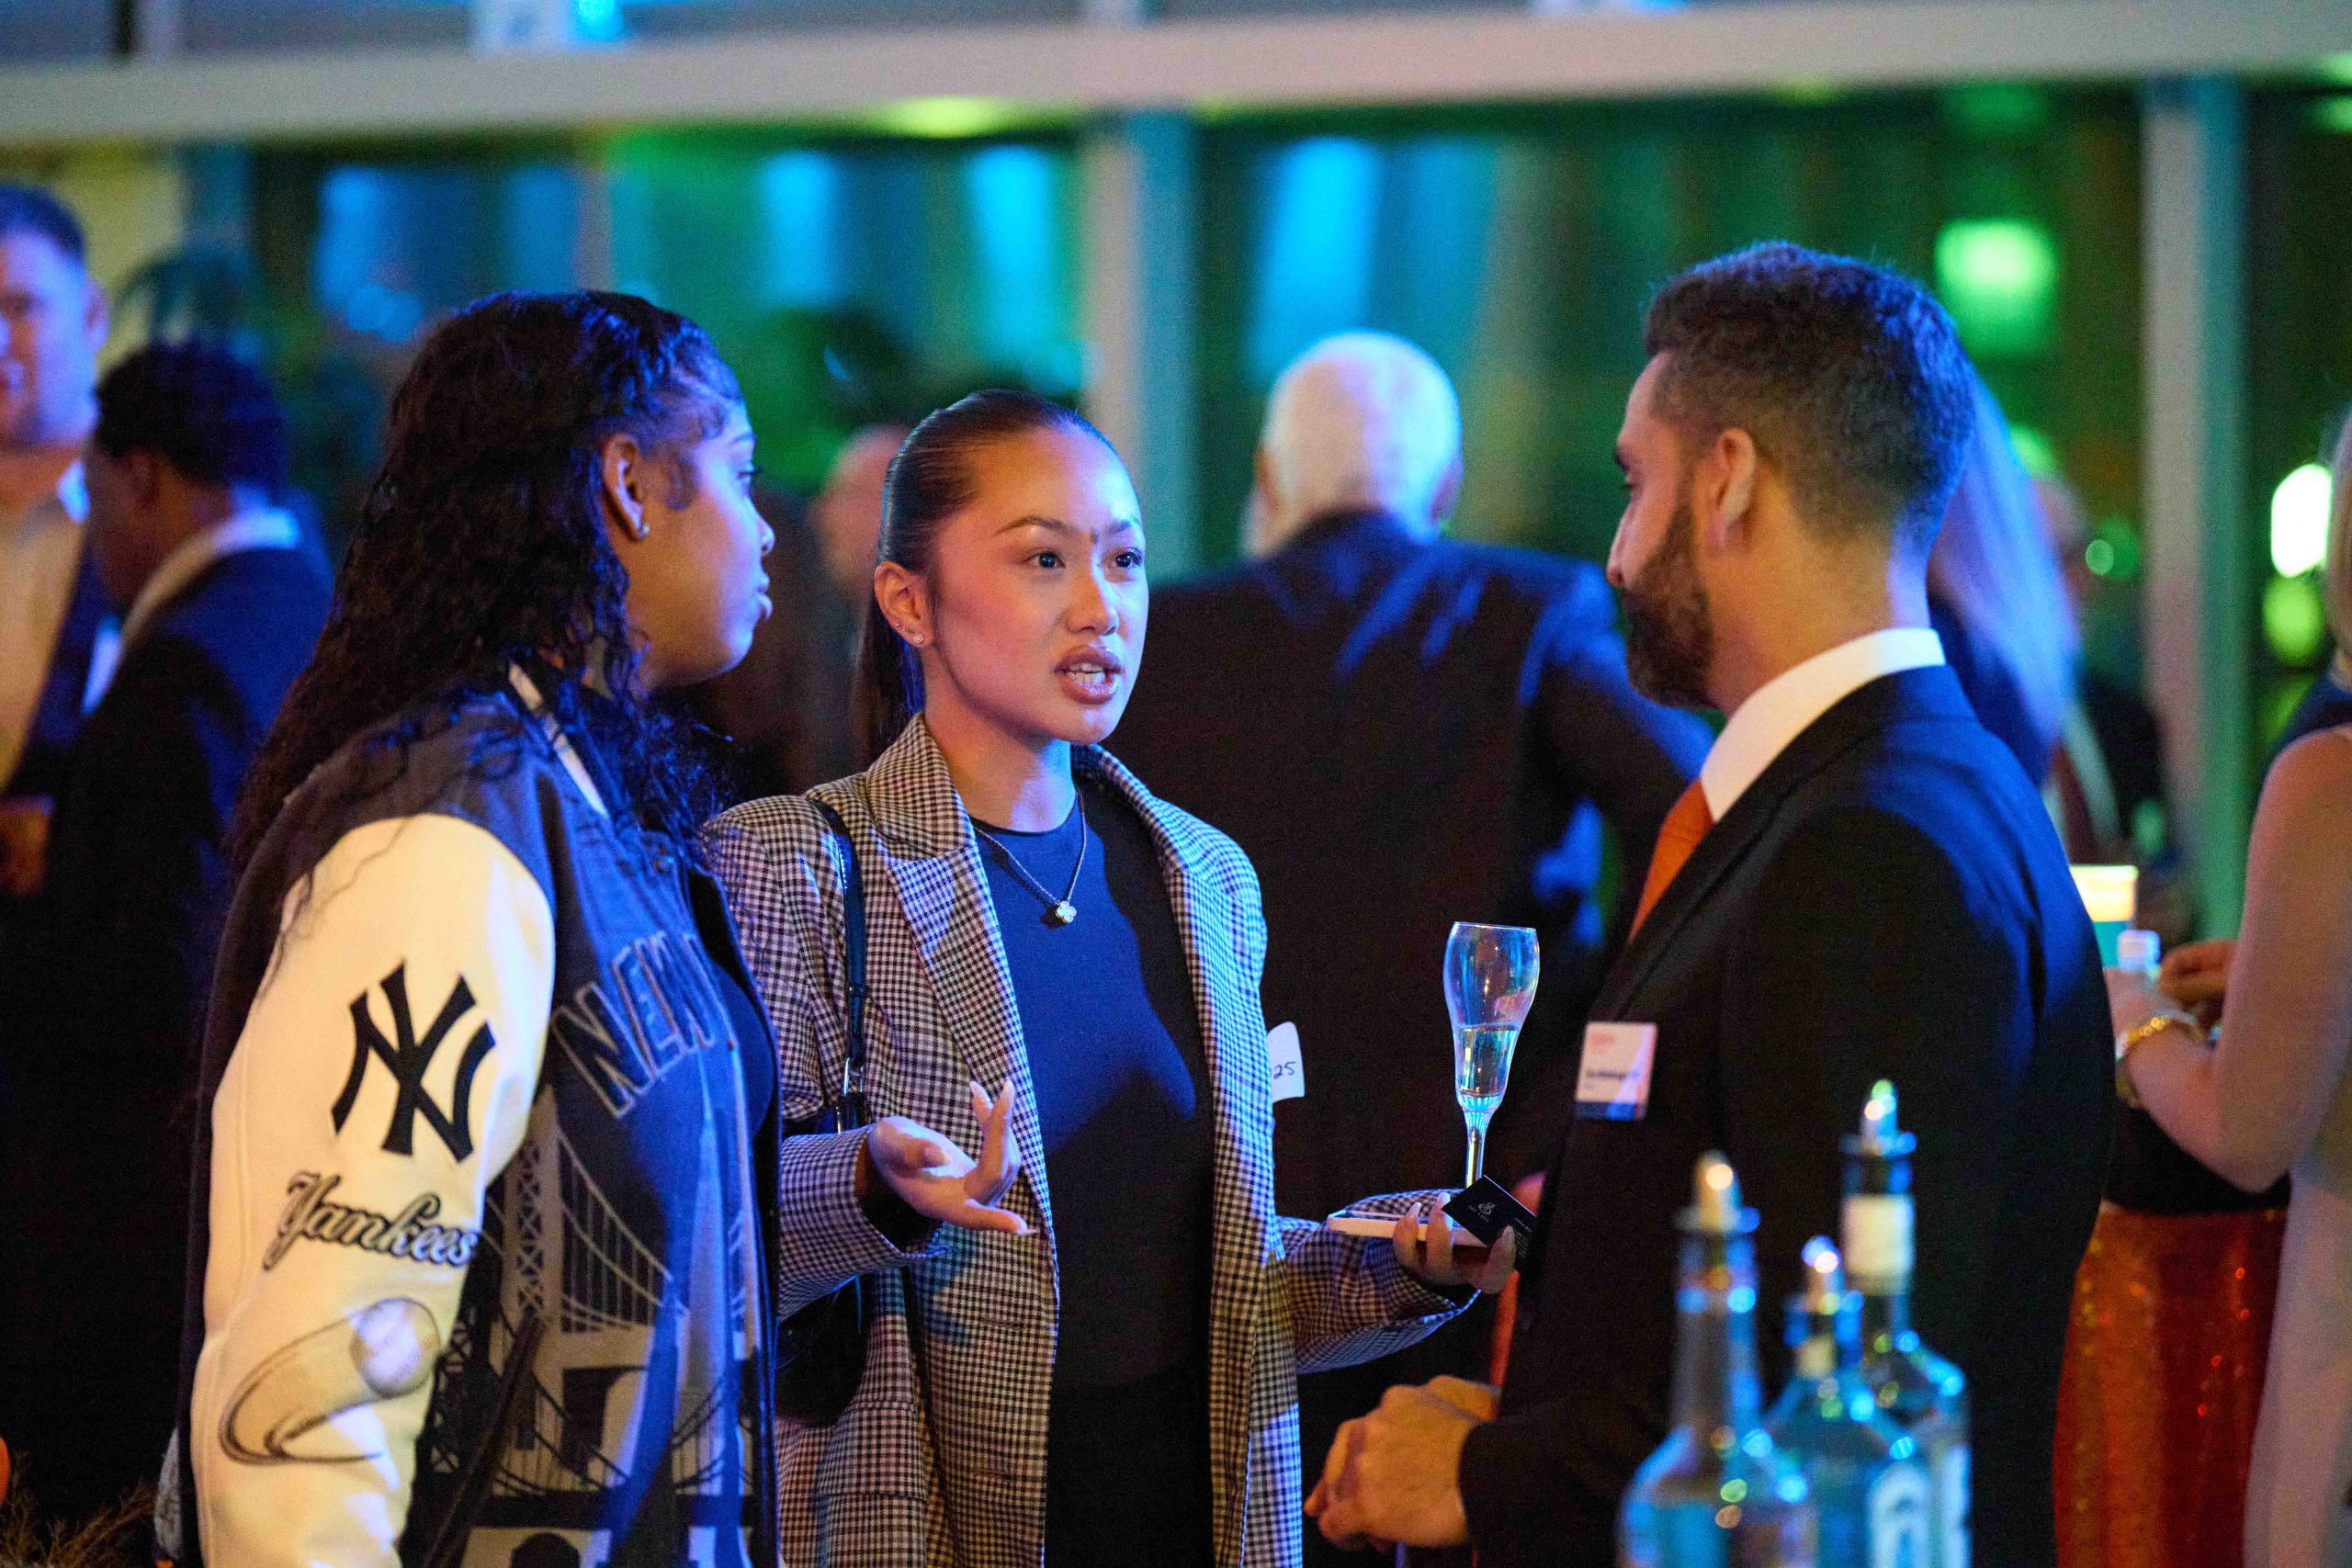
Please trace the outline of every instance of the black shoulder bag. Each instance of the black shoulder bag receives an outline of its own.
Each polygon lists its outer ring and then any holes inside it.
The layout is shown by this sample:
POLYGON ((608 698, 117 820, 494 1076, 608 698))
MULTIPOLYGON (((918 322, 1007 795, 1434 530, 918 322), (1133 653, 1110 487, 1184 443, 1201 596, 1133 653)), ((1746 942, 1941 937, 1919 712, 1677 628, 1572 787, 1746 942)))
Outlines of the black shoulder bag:
MULTIPOLYGON (((775 1404, 778 1415, 805 1424, 831 1425, 840 1417, 862 1382, 872 1309, 871 1286, 863 1278, 853 1278, 831 1292, 799 1308, 779 1326, 776 1362, 775 1404)), ((812 796, 811 801, 841 844, 845 857, 843 934, 847 1040, 841 1083, 826 1088, 824 1102, 813 1117, 789 1122, 784 1129, 786 1136, 836 1133, 867 1125, 871 1119, 864 1089, 866 986, 866 925, 860 862, 845 822, 831 806, 812 796)))

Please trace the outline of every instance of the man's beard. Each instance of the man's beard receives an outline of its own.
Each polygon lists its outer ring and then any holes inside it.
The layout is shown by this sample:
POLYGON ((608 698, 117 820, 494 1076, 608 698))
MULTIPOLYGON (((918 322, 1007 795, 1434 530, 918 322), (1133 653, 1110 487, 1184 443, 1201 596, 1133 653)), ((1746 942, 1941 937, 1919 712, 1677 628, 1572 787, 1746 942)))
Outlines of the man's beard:
POLYGON ((1652 700, 1673 706, 1690 708, 1711 705, 1706 682, 1713 656, 1713 637, 1706 592, 1696 572, 1695 517, 1686 495, 1679 503, 1667 536, 1650 560, 1623 591, 1629 674, 1634 686, 1652 700))

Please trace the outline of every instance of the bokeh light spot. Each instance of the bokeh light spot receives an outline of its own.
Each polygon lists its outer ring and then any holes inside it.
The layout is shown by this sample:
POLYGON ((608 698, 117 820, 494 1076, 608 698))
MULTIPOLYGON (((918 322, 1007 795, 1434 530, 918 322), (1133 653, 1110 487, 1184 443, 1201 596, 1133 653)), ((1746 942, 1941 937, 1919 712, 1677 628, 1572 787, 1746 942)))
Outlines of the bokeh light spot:
POLYGON ((2316 463, 2306 463, 2289 473, 2275 488, 2271 501, 2269 546, 2273 569, 2282 577, 2296 577, 2318 569, 2325 559, 2328 518, 2334 494, 2329 470, 2316 463))
POLYGON ((2264 591, 2261 612, 2265 640, 2273 655, 2282 663, 2299 668, 2316 662, 2330 645, 2323 595, 2315 580, 2310 576, 2273 577, 2264 591))
POLYGON ((1938 289, 1970 350, 1990 355, 2030 355, 2045 350, 2053 336, 2059 258, 2054 241, 2043 226, 2019 219, 1960 220, 1946 225, 1937 237, 1935 254, 1938 289))

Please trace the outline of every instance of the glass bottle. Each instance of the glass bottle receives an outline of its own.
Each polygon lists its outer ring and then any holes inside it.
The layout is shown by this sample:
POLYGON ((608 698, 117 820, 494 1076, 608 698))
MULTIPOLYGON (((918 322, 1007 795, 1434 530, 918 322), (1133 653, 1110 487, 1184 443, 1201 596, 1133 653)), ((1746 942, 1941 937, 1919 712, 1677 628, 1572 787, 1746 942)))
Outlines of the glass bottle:
POLYGON ((1880 1407, 1917 1444, 1933 1483, 1931 1568, 1967 1568, 1970 1559, 1969 1500, 1970 1478, 1969 1421, 1965 1378, 1957 1367, 1924 1345, 1911 1325, 1909 1297, 1915 1252, 1911 1157, 1917 1140, 1898 1126, 1896 1092, 1890 1082, 1879 1080, 1865 1103, 1860 1134, 1841 1140, 1845 1159, 1841 1227, 1846 1266, 1861 1300, 1862 1374, 1875 1392, 1880 1407))
POLYGON ((1928 1568, 1931 1558, 1932 1482, 1915 1441, 1882 1409, 1861 1370, 1860 1297, 1846 1289, 1841 1256, 1826 1237, 1815 1237, 1804 1249, 1804 1290, 1788 1302, 1788 1342, 1794 1354, 1794 1371, 1765 1424, 1777 1449, 1795 1462, 1804 1475, 1819 1520, 1819 1568, 1928 1568))
POLYGON ((1815 1568, 1815 1521, 1801 1472, 1777 1450, 1764 1427, 1754 1339, 1756 1281, 1752 1235, 1758 1216, 1741 1204, 1736 1174, 1722 1155, 1709 1153, 1696 1163, 1693 1203, 1677 1218, 1682 1239, 1671 1432, 1637 1472, 1620 1511, 1619 1545, 1623 1568, 1815 1568))

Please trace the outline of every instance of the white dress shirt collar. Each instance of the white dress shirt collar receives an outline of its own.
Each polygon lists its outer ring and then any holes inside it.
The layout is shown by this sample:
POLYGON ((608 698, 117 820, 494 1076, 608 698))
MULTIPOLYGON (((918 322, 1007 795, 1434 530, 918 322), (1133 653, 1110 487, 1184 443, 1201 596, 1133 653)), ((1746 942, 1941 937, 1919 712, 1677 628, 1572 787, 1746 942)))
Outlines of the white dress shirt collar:
POLYGON ((122 621, 119 645, 125 653, 161 610, 213 564, 231 556, 251 550, 268 548, 292 549, 300 547, 300 532, 292 517, 281 509, 264 507, 240 511, 222 522, 187 538, 169 553, 141 589, 122 621))
POLYGON ((86 521, 89 505, 85 464, 77 458, 61 478, 56 492, 57 501, 66 513, 77 523, 86 521))
POLYGON ((1871 681, 1905 671, 1945 664, 1940 637, 1930 628, 1885 629, 1841 644, 1779 674, 1756 691, 1733 714, 1702 765, 1701 783, 1713 818, 1722 821, 1743 794, 1800 734, 1844 698, 1871 681))

